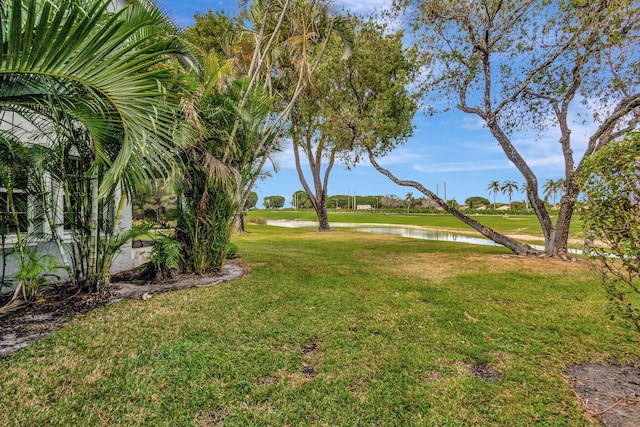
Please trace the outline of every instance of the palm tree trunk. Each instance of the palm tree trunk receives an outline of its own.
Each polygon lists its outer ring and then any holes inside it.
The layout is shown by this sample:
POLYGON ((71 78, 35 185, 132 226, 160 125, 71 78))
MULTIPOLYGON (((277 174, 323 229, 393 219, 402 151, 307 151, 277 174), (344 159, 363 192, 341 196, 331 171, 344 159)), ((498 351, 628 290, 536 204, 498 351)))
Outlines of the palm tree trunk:
POLYGON ((113 261, 115 255, 109 247, 114 235, 118 232, 118 228, 122 218, 122 213, 126 204, 127 197, 126 193, 122 193, 118 205, 110 232, 106 238, 104 255, 103 253, 102 265, 99 276, 97 279, 100 287, 105 286, 109 284, 109 277, 110 271, 113 261))
POLYGON ((90 206, 89 237, 88 271, 87 277, 88 282, 86 285, 97 290, 97 278, 98 268, 97 264, 98 260, 98 232, 99 210, 99 201, 98 196, 99 186, 98 171, 95 167, 90 178, 91 194, 90 206))
POLYGON ((234 226, 237 234, 243 234, 247 233, 245 229, 244 218, 245 215, 243 210, 237 209, 239 210, 235 213, 234 220, 234 226))

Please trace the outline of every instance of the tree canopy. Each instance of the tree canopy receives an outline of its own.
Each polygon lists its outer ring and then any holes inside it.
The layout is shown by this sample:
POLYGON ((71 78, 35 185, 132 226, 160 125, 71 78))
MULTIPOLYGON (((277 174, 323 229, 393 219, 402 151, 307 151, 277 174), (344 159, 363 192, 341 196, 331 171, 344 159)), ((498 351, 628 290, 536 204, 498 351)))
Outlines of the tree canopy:
POLYGON ((326 213, 327 191, 330 172, 337 161, 351 168, 359 163, 363 152, 368 148, 380 153, 388 152, 412 135, 413 129, 411 121, 417 109, 415 99, 408 86, 417 69, 414 52, 403 47, 401 31, 395 32, 372 20, 364 21, 351 17, 355 32, 353 53, 346 59, 343 54, 343 44, 338 41, 330 45, 324 59, 320 64, 312 85, 298 103, 292 114, 292 138, 298 176, 318 216, 320 231, 330 230, 326 213), (313 184, 308 184, 301 162, 301 154, 306 156, 313 184))
POLYGON ((572 177, 580 170, 585 159, 610 142, 636 127, 640 119, 640 69, 637 65, 637 49, 640 32, 640 4, 630 0, 618 0, 610 2, 579 2, 568 0, 555 2, 524 0, 505 2, 498 0, 481 0, 476 2, 403 0, 396 3, 399 9, 407 11, 420 50, 431 72, 424 75, 423 88, 433 110, 455 107, 465 113, 476 116, 483 121, 508 158, 525 178, 527 197, 539 220, 545 237, 546 255, 566 257, 569 226, 579 188, 572 177), (516 131, 527 130, 538 132, 555 126, 560 136, 558 141, 564 163, 563 175, 566 181, 556 224, 552 220, 539 191, 538 177, 512 137, 516 131), (572 135, 574 119, 578 114, 584 125, 594 129, 587 142, 585 151, 576 150, 576 142, 572 135))
POLYGON ((584 228, 591 243, 586 248, 596 270, 601 274, 603 286, 611 299, 614 312, 629 320, 636 330, 640 332, 640 290, 637 286, 640 282, 640 132, 627 135, 622 141, 609 144, 587 161, 581 175, 583 205, 582 214, 584 228))

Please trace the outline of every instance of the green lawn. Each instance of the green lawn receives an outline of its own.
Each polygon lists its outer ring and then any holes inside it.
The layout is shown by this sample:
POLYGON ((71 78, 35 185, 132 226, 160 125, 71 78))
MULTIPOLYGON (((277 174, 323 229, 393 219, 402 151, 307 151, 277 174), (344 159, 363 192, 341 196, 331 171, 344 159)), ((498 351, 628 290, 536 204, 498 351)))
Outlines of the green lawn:
MULTIPOLYGON (((332 222, 375 223, 411 225, 472 231, 472 229, 451 215, 445 214, 382 214, 366 212, 331 212, 328 219, 332 222)), ((536 217, 532 215, 470 215, 475 219, 499 232, 506 233, 536 235, 542 237, 542 232, 536 217)), ((248 213, 249 218, 259 216, 269 219, 293 219, 318 221, 314 211, 268 210, 253 210, 248 213)), ((570 227, 571 237, 579 237, 583 235, 582 226, 578 218, 574 218, 570 227)))
POLYGON ((406 239, 342 231, 329 233, 248 224, 250 234, 234 237, 250 275, 219 286, 158 295, 147 301, 127 301, 94 311, 71 322, 66 328, 0 362, 0 403, 4 425, 54 425, 67 426, 126 425, 181 426, 216 425, 235 426, 258 425, 461 425, 590 425, 561 373, 567 366, 586 361, 639 362, 637 337, 607 317, 602 310, 606 302, 595 277, 582 266, 549 260, 515 258, 502 248, 406 239))

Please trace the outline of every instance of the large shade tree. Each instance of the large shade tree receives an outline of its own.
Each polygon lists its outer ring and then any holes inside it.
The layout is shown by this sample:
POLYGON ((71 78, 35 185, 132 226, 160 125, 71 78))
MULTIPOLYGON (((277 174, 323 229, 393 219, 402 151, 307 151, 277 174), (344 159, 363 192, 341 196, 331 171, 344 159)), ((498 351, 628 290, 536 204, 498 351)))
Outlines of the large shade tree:
POLYGON ((327 190, 330 173, 336 162, 341 162, 350 167, 360 162, 364 146, 383 153, 406 140, 412 133, 411 121, 416 110, 414 99, 407 87, 417 69, 414 54, 404 49, 402 43, 402 32, 392 32, 383 25, 370 21, 365 22, 352 18, 355 28, 354 46, 353 53, 347 60, 343 58, 342 44, 338 43, 332 45, 320 66, 312 85, 296 106, 292 115, 292 136, 296 167, 300 181, 318 217, 320 231, 330 231, 327 212, 327 190), (306 158, 312 185, 305 176, 301 156, 306 158))
MULTIPOLYGON (((640 69, 637 65, 637 51, 640 20, 640 4, 630 0, 599 2, 562 0, 557 2, 526 0, 506 2, 498 0, 482 0, 477 2, 401 0, 395 4, 408 12, 421 50, 430 61, 430 71, 425 80, 428 98, 437 106, 444 99, 464 113, 476 116, 483 121, 508 158, 526 180, 527 197, 540 223, 545 239, 545 254, 566 258, 569 226, 579 188, 573 177, 582 167, 583 162, 602 147, 637 126, 640 116, 640 69), (537 175, 513 138, 514 132, 525 129, 538 131, 557 128, 563 164, 565 185, 555 225, 540 195, 537 175), (584 148, 576 144, 574 118, 578 113, 590 131, 584 148)), ((517 252, 526 253, 518 245, 507 245, 517 252)))
MULTIPOLYGON (((249 193, 255 184, 270 154, 278 145, 280 137, 290 121, 292 112, 300 97, 312 87, 312 80, 327 50, 330 40, 337 37, 343 41, 342 58, 347 57, 350 51, 351 42, 348 36, 344 18, 331 7, 331 2, 322 0, 292 0, 288 10, 289 1, 285 1, 280 10, 287 12, 278 23, 282 23, 282 30, 277 37, 271 37, 277 47, 267 56, 263 56, 264 69, 256 67, 256 77, 261 77, 265 85, 274 96, 274 109, 271 115, 275 118, 265 124, 263 140, 254 149, 260 159, 254 168, 255 172, 243 187, 241 194, 240 206, 244 205, 249 193)), ((254 2, 259 6, 264 2, 254 2)), ((237 216, 242 217, 240 211, 237 216)))

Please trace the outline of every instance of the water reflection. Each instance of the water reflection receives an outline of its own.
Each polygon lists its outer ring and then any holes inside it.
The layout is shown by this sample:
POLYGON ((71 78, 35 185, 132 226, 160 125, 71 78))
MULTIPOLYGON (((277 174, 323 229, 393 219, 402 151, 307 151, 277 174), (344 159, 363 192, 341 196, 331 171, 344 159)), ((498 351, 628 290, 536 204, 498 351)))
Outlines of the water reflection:
POLYGON ((501 246, 488 239, 475 237, 436 230, 407 228, 403 227, 387 226, 380 226, 372 227, 368 226, 366 227, 353 227, 352 230, 357 231, 378 234, 384 234, 411 238, 427 240, 466 243, 478 245, 495 246, 501 246))
MULTIPOLYGON (((388 224, 384 225, 378 224, 346 223, 335 223, 331 222, 331 228, 348 228, 354 231, 398 236, 424 240, 453 242, 489 246, 502 246, 488 239, 444 231, 429 229, 418 227, 403 226, 388 224)), ((267 225, 277 226, 291 228, 308 228, 317 227, 318 223, 314 221, 282 220, 268 220, 267 225)), ((568 249, 569 253, 576 254, 581 254, 582 250, 572 249, 568 249)), ((529 245, 538 250, 544 250, 544 246, 536 245, 529 245)))

